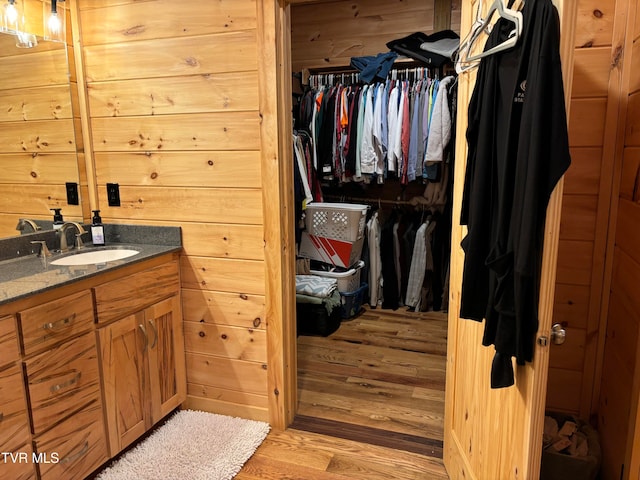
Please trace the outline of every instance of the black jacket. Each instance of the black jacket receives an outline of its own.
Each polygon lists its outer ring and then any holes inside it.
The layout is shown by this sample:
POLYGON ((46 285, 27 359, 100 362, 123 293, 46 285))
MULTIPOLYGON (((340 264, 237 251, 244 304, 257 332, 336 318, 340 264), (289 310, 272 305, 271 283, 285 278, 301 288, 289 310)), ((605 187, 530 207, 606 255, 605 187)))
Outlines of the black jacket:
MULTIPOLYGON (((468 225, 468 233, 462 242, 465 256, 461 302, 461 317, 480 321, 486 319, 483 345, 495 345, 496 355, 492 369, 492 388, 513 385, 512 355, 520 365, 532 360, 535 337, 538 325, 538 298, 546 209, 551 192, 570 164, 567 127, 559 49, 559 20, 557 11, 550 0, 531 0, 526 2, 523 12, 524 25, 521 37, 514 48, 483 58, 479 67, 476 85, 470 102, 467 138, 469 146, 460 223, 468 225)), ((513 24, 504 19, 499 19, 487 41, 485 50, 503 42, 513 30, 513 24)))

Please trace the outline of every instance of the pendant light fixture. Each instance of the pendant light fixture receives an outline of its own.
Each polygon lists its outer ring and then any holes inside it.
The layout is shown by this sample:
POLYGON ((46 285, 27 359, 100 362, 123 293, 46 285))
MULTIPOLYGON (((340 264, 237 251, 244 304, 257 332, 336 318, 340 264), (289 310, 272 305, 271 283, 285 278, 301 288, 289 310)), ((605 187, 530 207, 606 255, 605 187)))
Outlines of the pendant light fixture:
POLYGON ((51 0, 50 3, 46 1, 43 2, 43 7, 45 10, 43 17, 45 23, 44 26, 44 39, 51 41, 65 42, 65 18, 66 16, 63 9, 59 9, 57 4, 61 0, 51 0))
POLYGON ((7 0, 7 2, 4 6, 3 17, 3 22, 2 31, 8 33, 15 34, 18 30, 18 25, 20 14, 18 10, 18 6, 16 4, 16 0, 7 0))
POLYGON ((23 1, 22 10, 18 24, 18 30, 16 33, 16 46, 19 48, 32 48, 38 45, 37 38, 35 34, 27 32, 26 19, 27 15, 27 6, 28 2, 23 1))

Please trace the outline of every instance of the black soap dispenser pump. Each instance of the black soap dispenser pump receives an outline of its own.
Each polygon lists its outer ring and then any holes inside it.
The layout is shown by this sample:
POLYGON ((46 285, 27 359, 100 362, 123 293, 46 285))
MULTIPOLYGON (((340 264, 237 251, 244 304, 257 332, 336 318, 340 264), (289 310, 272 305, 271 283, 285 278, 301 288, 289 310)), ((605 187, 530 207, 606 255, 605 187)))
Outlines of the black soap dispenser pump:
POLYGON ((100 210, 93 210, 93 215, 91 227, 90 229, 91 231, 92 242, 94 246, 105 246, 104 228, 100 214, 100 210))
POLYGON ((53 229, 56 230, 61 228, 64 224, 63 216, 62 216, 61 212, 61 208, 51 208, 53 209, 49 209, 54 212, 53 221, 53 229))

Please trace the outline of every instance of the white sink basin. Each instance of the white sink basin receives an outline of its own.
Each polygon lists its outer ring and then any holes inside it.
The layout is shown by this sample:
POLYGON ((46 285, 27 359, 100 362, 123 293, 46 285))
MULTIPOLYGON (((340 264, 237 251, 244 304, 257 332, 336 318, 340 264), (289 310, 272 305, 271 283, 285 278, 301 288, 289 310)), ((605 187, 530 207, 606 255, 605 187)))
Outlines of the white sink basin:
POLYGON ((75 254, 60 258, 50 262, 52 265, 67 266, 71 266, 95 264, 103 263, 111 261, 118 260, 130 257, 139 253, 137 250, 129 249, 104 249, 84 252, 75 254))

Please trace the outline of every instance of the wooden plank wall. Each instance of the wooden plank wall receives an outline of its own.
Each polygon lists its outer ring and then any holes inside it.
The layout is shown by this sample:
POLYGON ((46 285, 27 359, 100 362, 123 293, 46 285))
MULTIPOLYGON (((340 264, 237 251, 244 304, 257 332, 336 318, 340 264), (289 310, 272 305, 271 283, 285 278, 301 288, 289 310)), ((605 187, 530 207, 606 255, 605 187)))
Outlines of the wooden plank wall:
POLYGON ((615 217, 615 240, 613 246, 613 263, 609 297, 603 371, 598 409, 598 424, 603 454, 602 479, 637 478, 639 445, 635 446, 635 467, 633 461, 629 472, 629 457, 639 430, 640 419, 637 415, 640 398, 640 357, 637 352, 640 347, 640 299, 638 295, 640 280, 640 136, 638 127, 640 123, 640 78, 638 74, 640 63, 640 22, 637 11, 640 0, 630 0, 629 5, 629 23, 624 61, 627 69, 623 85, 623 104, 621 110, 622 119, 626 127, 621 136, 621 161, 617 162, 620 181, 617 208, 613 210, 615 217))
MULTIPOLYGON (((291 30, 292 56, 292 71, 300 71, 304 68, 318 68, 334 66, 349 66, 351 57, 371 55, 389 51, 385 43, 416 32, 431 34, 434 30, 434 1, 408 0, 317 1, 293 0, 292 5, 292 26, 291 30)), ((460 20, 460 12, 459 1, 453 0, 452 5, 452 29, 459 32, 460 20)))
MULTIPOLYGON (((53 215, 48 209, 61 207, 66 220, 82 220, 81 206, 67 204, 65 182, 79 183, 79 176, 68 65, 64 45, 59 43, 40 41, 36 48, 22 49, 15 46, 15 36, 7 34, 0 34, 0 69, 3 73, 0 79, 0 167, 0 237, 15 236, 18 219, 22 217, 51 220, 53 215)), ((42 7, 40 2, 27 2, 31 30, 42 33, 42 7)))
POLYGON ((607 236, 617 129, 621 72, 620 50, 624 44, 624 24, 621 20, 626 12, 626 0, 579 0, 575 44, 575 51, 569 129, 572 164, 565 178, 554 313, 554 322, 562 323, 568 333, 565 345, 551 347, 547 406, 549 410, 573 413, 587 420, 597 409, 594 394, 599 357, 598 349, 602 342, 601 330, 604 326, 600 313, 604 273, 604 262, 607 236))
POLYGON ((187 407, 268 421, 264 252, 256 0, 222 0, 214 2, 182 2, 179 6, 172 0, 78 0, 83 58, 87 88, 98 200, 104 222, 181 225, 184 245, 181 267, 188 389, 187 407), (106 183, 119 183, 121 207, 107 206, 106 183))

